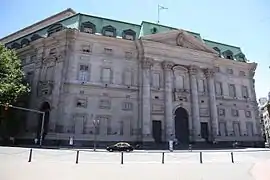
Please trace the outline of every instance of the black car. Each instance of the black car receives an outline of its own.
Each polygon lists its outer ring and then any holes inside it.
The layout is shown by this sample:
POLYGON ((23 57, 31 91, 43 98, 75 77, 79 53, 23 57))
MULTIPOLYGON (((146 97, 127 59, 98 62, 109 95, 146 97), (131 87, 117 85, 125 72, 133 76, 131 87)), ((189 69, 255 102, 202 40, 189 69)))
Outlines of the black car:
POLYGON ((134 148, 129 144, 124 142, 120 142, 118 143, 117 143, 113 145, 107 147, 106 150, 110 152, 117 151, 124 151, 128 152, 133 151, 134 148))

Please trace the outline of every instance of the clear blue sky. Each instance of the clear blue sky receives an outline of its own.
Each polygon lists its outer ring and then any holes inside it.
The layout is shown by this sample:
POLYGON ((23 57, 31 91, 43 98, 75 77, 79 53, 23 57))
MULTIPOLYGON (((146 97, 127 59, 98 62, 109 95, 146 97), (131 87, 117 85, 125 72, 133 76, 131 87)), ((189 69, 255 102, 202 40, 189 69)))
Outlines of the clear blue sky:
POLYGON ((131 0, 127 1, 121 0, 65 0, 39 0, 1 0, 0 13, 0 21, 2 24, 0 30, 0 38, 34 23, 69 7, 78 12, 105 17, 139 24, 143 20, 157 22, 157 5, 159 4, 168 8, 168 10, 162 10, 160 18, 161 24, 189 30, 200 33, 203 38, 221 42, 241 47, 243 52, 251 62, 257 62, 258 66, 255 77, 256 81, 256 86, 257 98, 267 95, 270 90, 270 68, 270 0, 228 0, 224 1, 214 0, 131 0))

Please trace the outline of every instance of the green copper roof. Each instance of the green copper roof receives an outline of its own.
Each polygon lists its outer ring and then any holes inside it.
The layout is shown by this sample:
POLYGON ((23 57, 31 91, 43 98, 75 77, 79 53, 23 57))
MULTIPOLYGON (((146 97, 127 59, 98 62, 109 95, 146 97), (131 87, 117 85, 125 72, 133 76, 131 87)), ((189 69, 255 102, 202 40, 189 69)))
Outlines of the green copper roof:
MULTIPOLYGON (((176 30, 177 28, 149 22, 145 21, 142 21, 141 25, 115 20, 94 16, 79 13, 62 20, 57 23, 60 24, 65 28, 74 28, 80 30, 81 23, 89 22, 95 25, 96 33, 102 33, 102 28, 106 26, 113 26, 116 30, 116 36, 121 37, 124 30, 133 30, 136 34, 135 38, 139 38, 147 35, 165 32, 172 30, 176 30)), ((233 46, 229 45, 204 39, 202 39, 199 33, 187 31, 189 33, 209 46, 209 47, 214 48, 219 50, 221 54, 227 52, 231 52, 233 57, 237 60, 241 61, 245 61, 246 59, 240 48, 233 46)), ((25 36, 18 39, 12 42, 7 43, 6 46, 10 47, 14 43, 20 44, 22 40, 26 38, 26 39, 30 40, 33 35, 36 34, 42 37, 47 37, 47 31, 51 25, 44 28, 25 36)))

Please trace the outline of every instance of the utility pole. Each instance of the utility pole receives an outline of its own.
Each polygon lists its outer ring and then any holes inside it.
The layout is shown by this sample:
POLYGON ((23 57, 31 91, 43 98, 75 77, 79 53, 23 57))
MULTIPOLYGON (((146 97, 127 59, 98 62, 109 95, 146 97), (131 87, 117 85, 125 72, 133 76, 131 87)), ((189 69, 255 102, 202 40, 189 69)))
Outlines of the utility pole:
POLYGON ((158 6, 158 19, 157 24, 159 24, 160 20, 160 10, 164 10, 169 9, 163 6, 159 5, 158 6))
POLYGON ((5 110, 8 110, 8 108, 12 108, 21 110, 26 111, 34 112, 37 113, 42 114, 42 121, 40 135, 40 141, 39 143, 41 147, 42 145, 43 136, 44 130, 45 112, 32 109, 25 108, 11 105, 7 103, 5 104, 0 104, 0 106, 6 107, 5 108, 5 110))

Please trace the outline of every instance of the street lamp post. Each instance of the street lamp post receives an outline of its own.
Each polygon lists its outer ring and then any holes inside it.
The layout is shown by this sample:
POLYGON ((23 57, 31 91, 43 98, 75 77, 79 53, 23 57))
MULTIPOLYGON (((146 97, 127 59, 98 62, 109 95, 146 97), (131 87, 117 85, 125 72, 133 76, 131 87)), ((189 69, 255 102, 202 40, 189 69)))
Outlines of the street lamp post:
POLYGON ((94 128, 94 151, 96 151, 96 140, 97 130, 97 126, 99 126, 99 120, 95 120, 94 118, 93 122, 94 128))

